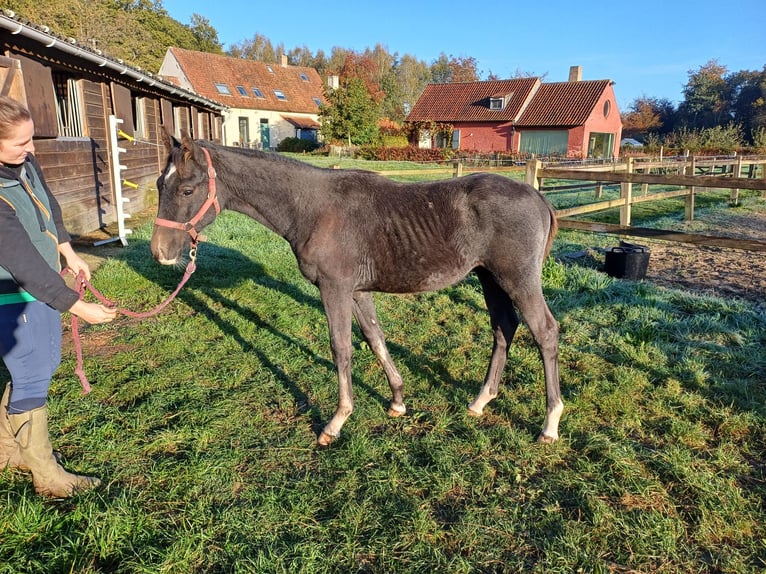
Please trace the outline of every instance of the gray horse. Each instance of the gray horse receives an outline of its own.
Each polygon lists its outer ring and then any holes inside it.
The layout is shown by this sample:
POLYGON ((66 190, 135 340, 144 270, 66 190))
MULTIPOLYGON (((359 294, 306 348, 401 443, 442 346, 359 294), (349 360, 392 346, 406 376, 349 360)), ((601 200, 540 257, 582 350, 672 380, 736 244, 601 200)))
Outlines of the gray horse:
POLYGON ((213 221, 221 208, 237 211, 250 216, 289 242, 303 276, 318 287, 328 322, 332 353, 339 380, 339 403, 336 412, 317 439, 325 447, 337 437, 353 409, 351 377, 352 314, 384 369, 393 395, 388 415, 401 417, 405 412, 402 377, 391 360, 373 303, 372 292, 407 293, 435 290, 454 284, 473 270, 482 285, 495 341, 484 384, 467 412, 480 417, 486 404, 496 397, 508 350, 519 323, 515 304, 536 341, 544 365, 547 411, 539 442, 552 442, 558 439, 558 424, 563 411, 558 372, 558 326, 543 297, 541 273, 557 229, 555 214, 546 199, 530 186, 494 174, 477 174, 445 181, 402 184, 366 171, 323 169, 274 154, 230 148, 193 140, 184 132, 181 143, 165 135, 168 163, 158 179, 159 206, 151 243, 151 253, 160 264, 175 265, 190 246, 195 249, 200 230, 213 221))

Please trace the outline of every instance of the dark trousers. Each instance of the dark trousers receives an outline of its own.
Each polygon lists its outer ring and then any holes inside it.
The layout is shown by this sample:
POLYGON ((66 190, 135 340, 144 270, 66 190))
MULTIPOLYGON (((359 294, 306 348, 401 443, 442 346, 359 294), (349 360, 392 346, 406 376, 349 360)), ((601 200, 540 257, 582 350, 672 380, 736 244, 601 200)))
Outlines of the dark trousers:
POLYGON ((0 305, 0 354, 11 376, 12 387, 9 405, 9 413, 16 414, 34 409, 45 405, 51 380, 61 361, 61 346, 62 336, 61 317, 58 311, 41 302, 31 302, 0 305))

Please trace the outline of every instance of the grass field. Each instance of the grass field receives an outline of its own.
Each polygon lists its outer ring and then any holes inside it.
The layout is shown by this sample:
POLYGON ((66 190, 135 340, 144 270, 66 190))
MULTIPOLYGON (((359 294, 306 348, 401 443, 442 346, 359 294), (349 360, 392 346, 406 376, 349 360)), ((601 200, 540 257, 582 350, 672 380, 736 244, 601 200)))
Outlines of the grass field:
MULTIPOLYGON (((357 406, 340 439, 326 451, 315 448, 316 435, 336 408, 337 385, 318 291, 302 279, 287 244, 248 218, 227 211, 209 229, 209 241, 200 247, 198 271, 167 311, 149 320, 126 319, 84 330, 85 369, 95 390, 83 398, 70 351, 54 381, 50 400, 52 441, 65 455, 68 469, 101 476, 103 488, 62 502, 35 497, 28 475, 0 470, 0 573, 423 573, 578 572, 749 573, 766 571, 765 480, 766 318, 762 307, 610 278, 598 270, 560 262, 555 255, 615 239, 562 230, 545 269, 545 294, 561 326, 561 378, 566 407, 557 444, 535 444, 545 411, 542 367, 528 330, 519 329, 499 395, 480 420, 466 417, 466 406, 481 385, 491 348, 491 335, 478 282, 474 278, 436 294, 375 296, 392 355, 405 378, 408 415, 397 420, 386 417, 389 391, 382 371, 356 329, 353 373, 357 406)), ((95 273, 95 286, 124 306, 141 311, 156 305, 176 286, 182 271, 158 266, 148 253, 150 227, 145 225, 95 273)))

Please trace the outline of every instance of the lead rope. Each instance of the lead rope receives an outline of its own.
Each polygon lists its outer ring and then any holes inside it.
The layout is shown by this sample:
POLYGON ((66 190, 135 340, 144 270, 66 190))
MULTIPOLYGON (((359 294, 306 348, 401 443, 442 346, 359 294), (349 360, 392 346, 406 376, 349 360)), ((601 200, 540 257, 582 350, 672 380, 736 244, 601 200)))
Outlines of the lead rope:
MULTIPOLYGON (((190 260, 178 285, 171 295, 154 308, 145 312, 135 312, 121 307, 117 307, 117 312, 129 317, 142 319, 152 317, 160 312, 173 300, 196 270, 196 246, 190 250, 190 260)), ((81 382, 84 396, 91 392, 91 387, 84 371, 81 338, 79 332, 79 318, 72 313, 71 324, 73 343, 77 361, 75 372, 81 382)), ((75 280, 79 299, 83 299, 86 290, 90 291, 100 302, 109 307, 115 307, 116 303, 108 299, 93 286, 85 276, 84 272, 80 271, 75 280)), ((68 267, 60 273, 64 275, 68 267)))

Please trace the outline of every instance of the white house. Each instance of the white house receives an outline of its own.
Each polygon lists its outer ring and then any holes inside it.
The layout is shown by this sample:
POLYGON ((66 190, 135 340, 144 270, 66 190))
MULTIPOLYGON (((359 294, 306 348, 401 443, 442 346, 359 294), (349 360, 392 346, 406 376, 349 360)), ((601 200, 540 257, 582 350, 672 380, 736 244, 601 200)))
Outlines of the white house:
POLYGON ((289 136, 316 141, 320 125, 318 118, 319 107, 325 103, 322 80, 314 68, 287 65, 287 57, 283 55, 281 64, 272 64, 208 53, 169 47, 159 71, 160 76, 200 95, 224 104, 228 109, 224 112, 223 141, 224 145, 252 147, 260 149, 276 148, 281 140, 289 136))

